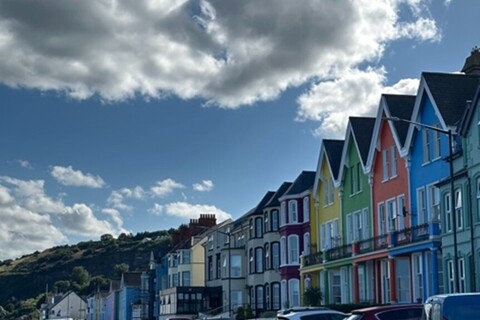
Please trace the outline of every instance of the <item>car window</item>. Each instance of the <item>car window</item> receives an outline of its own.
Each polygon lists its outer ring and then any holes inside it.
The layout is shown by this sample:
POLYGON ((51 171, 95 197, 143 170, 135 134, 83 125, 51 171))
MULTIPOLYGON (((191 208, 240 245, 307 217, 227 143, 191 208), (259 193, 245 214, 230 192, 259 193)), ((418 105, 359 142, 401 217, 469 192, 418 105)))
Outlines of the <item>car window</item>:
POLYGON ((405 309, 391 310, 387 311, 377 314, 377 318, 380 320, 420 320, 422 316, 422 308, 420 307, 418 308, 405 309))
POLYGON ((347 320, 361 320, 363 318, 363 314, 353 314, 351 315, 344 319, 347 320))
POLYGON ((345 318, 345 316, 340 314, 331 314, 329 320, 344 320, 345 318))

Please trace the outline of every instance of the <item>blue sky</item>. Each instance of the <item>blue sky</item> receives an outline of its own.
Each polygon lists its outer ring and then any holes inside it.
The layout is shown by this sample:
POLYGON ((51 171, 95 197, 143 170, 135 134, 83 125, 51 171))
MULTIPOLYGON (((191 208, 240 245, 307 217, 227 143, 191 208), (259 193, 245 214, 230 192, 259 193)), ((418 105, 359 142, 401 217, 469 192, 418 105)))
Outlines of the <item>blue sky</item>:
POLYGON ((0 2, 0 216, 0 259, 13 258, 52 246, 99 238, 101 234, 163 230, 178 226, 203 213, 215 213, 219 221, 229 218, 236 219, 254 206, 268 190, 276 190, 283 181, 293 181, 302 170, 315 170, 321 138, 343 138, 348 116, 374 116, 382 91, 415 94, 421 71, 458 72, 474 46, 480 45, 477 22, 480 2, 473 0, 432 1, 412 0, 380 1, 199 1, 109 1, 67 2, 20 0, 0 2))

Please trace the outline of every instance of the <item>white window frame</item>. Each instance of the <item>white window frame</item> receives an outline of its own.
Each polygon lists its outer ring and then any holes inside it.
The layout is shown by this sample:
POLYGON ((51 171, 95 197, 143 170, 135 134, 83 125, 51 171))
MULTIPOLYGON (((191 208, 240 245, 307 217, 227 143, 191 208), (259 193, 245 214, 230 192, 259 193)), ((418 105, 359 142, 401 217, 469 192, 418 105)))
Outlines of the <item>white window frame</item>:
POLYGON ((427 196, 425 187, 422 187, 417 189, 417 224, 420 225, 428 222, 427 201, 427 196))
POLYGON ((290 200, 288 203, 288 224, 294 224, 298 223, 298 204, 297 200, 290 200))
POLYGON ((307 196, 303 198, 303 222, 309 222, 310 220, 310 205, 309 196, 307 196))
POLYGON ((456 224, 457 230, 460 230, 464 228, 463 209, 463 203, 462 192, 461 188, 457 188, 455 191, 455 214, 456 224))
POLYGON ((393 178, 397 176, 397 155, 395 143, 393 146, 392 144, 390 151, 391 149, 391 172, 390 177, 393 178))
POLYGON ((264 272, 264 254, 263 247, 258 247, 256 248, 255 249, 255 273, 260 273, 264 272))
POLYGON ((430 139, 430 137, 429 130, 422 130, 422 137, 423 157, 423 163, 425 164, 431 161, 430 139))
POLYGON ((280 227, 284 226, 286 223, 286 202, 284 201, 281 202, 280 211, 280 227))
POLYGON ((300 288, 299 279, 292 278, 294 279, 288 279, 288 289, 289 307, 296 307, 300 306, 300 288))
POLYGON ((299 236, 295 234, 293 234, 288 236, 287 240, 288 256, 288 264, 292 265, 293 264, 299 264, 299 236))
POLYGON ((383 202, 379 202, 377 206, 378 206, 378 233, 379 235, 383 235, 387 234, 387 230, 388 230, 386 227, 387 222, 386 215, 385 203, 383 202))
POLYGON ((382 159, 383 177, 383 181, 388 181, 389 179, 389 160, 390 162, 389 155, 389 149, 387 148, 382 150, 382 159))
POLYGON ((397 207, 396 198, 391 198, 387 200, 386 201, 386 207, 387 227, 387 231, 390 232, 394 230, 395 228, 395 221, 397 213, 397 211, 396 213, 397 207))
POLYGON ((354 240, 354 234, 353 221, 352 214, 350 213, 346 215, 346 228, 347 244, 351 244, 354 240))
POLYGON ((405 229, 405 218, 404 214, 405 200, 405 196, 402 194, 397 197, 397 211, 395 223, 396 229, 398 231, 405 229))
POLYGON ((303 246, 304 250, 303 251, 303 255, 306 256, 310 254, 310 233, 308 232, 306 232, 303 237, 303 246))
POLYGON ((280 240, 280 265, 286 265, 287 263, 287 257, 286 238, 284 235, 280 240))

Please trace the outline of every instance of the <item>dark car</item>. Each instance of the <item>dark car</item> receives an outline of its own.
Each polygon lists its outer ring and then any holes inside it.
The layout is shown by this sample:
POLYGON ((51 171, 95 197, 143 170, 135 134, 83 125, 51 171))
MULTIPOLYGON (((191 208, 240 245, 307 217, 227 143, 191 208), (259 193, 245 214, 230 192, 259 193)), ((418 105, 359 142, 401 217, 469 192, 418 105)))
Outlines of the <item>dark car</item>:
POLYGON ((352 310, 351 315, 344 319, 346 320, 420 320, 422 316, 423 305, 419 304, 393 304, 392 305, 388 305, 369 307, 360 309, 352 310))

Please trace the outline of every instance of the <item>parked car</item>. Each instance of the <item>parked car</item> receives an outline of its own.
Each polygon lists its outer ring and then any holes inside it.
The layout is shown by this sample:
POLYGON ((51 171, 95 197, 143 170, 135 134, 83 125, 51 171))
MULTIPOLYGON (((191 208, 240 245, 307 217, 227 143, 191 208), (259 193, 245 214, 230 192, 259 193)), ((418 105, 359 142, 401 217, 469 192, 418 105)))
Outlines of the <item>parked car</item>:
POLYGON ((390 305, 386 305, 369 307, 353 310, 349 316, 344 319, 346 320, 421 320, 423 309, 423 304, 392 304, 390 305))
POLYGON ((448 294, 436 295, 428 298, 424 304, 424 310, 422 320, 476 320, 480 319, 480 293, 461 293, 457 294, 448 294))
POLYGON ((277 314, 277 320, 343 320, 347 315, 347 314, 334 310, 323 307, 297 307, 299 308, 294 308, 279 310, 277 314))

